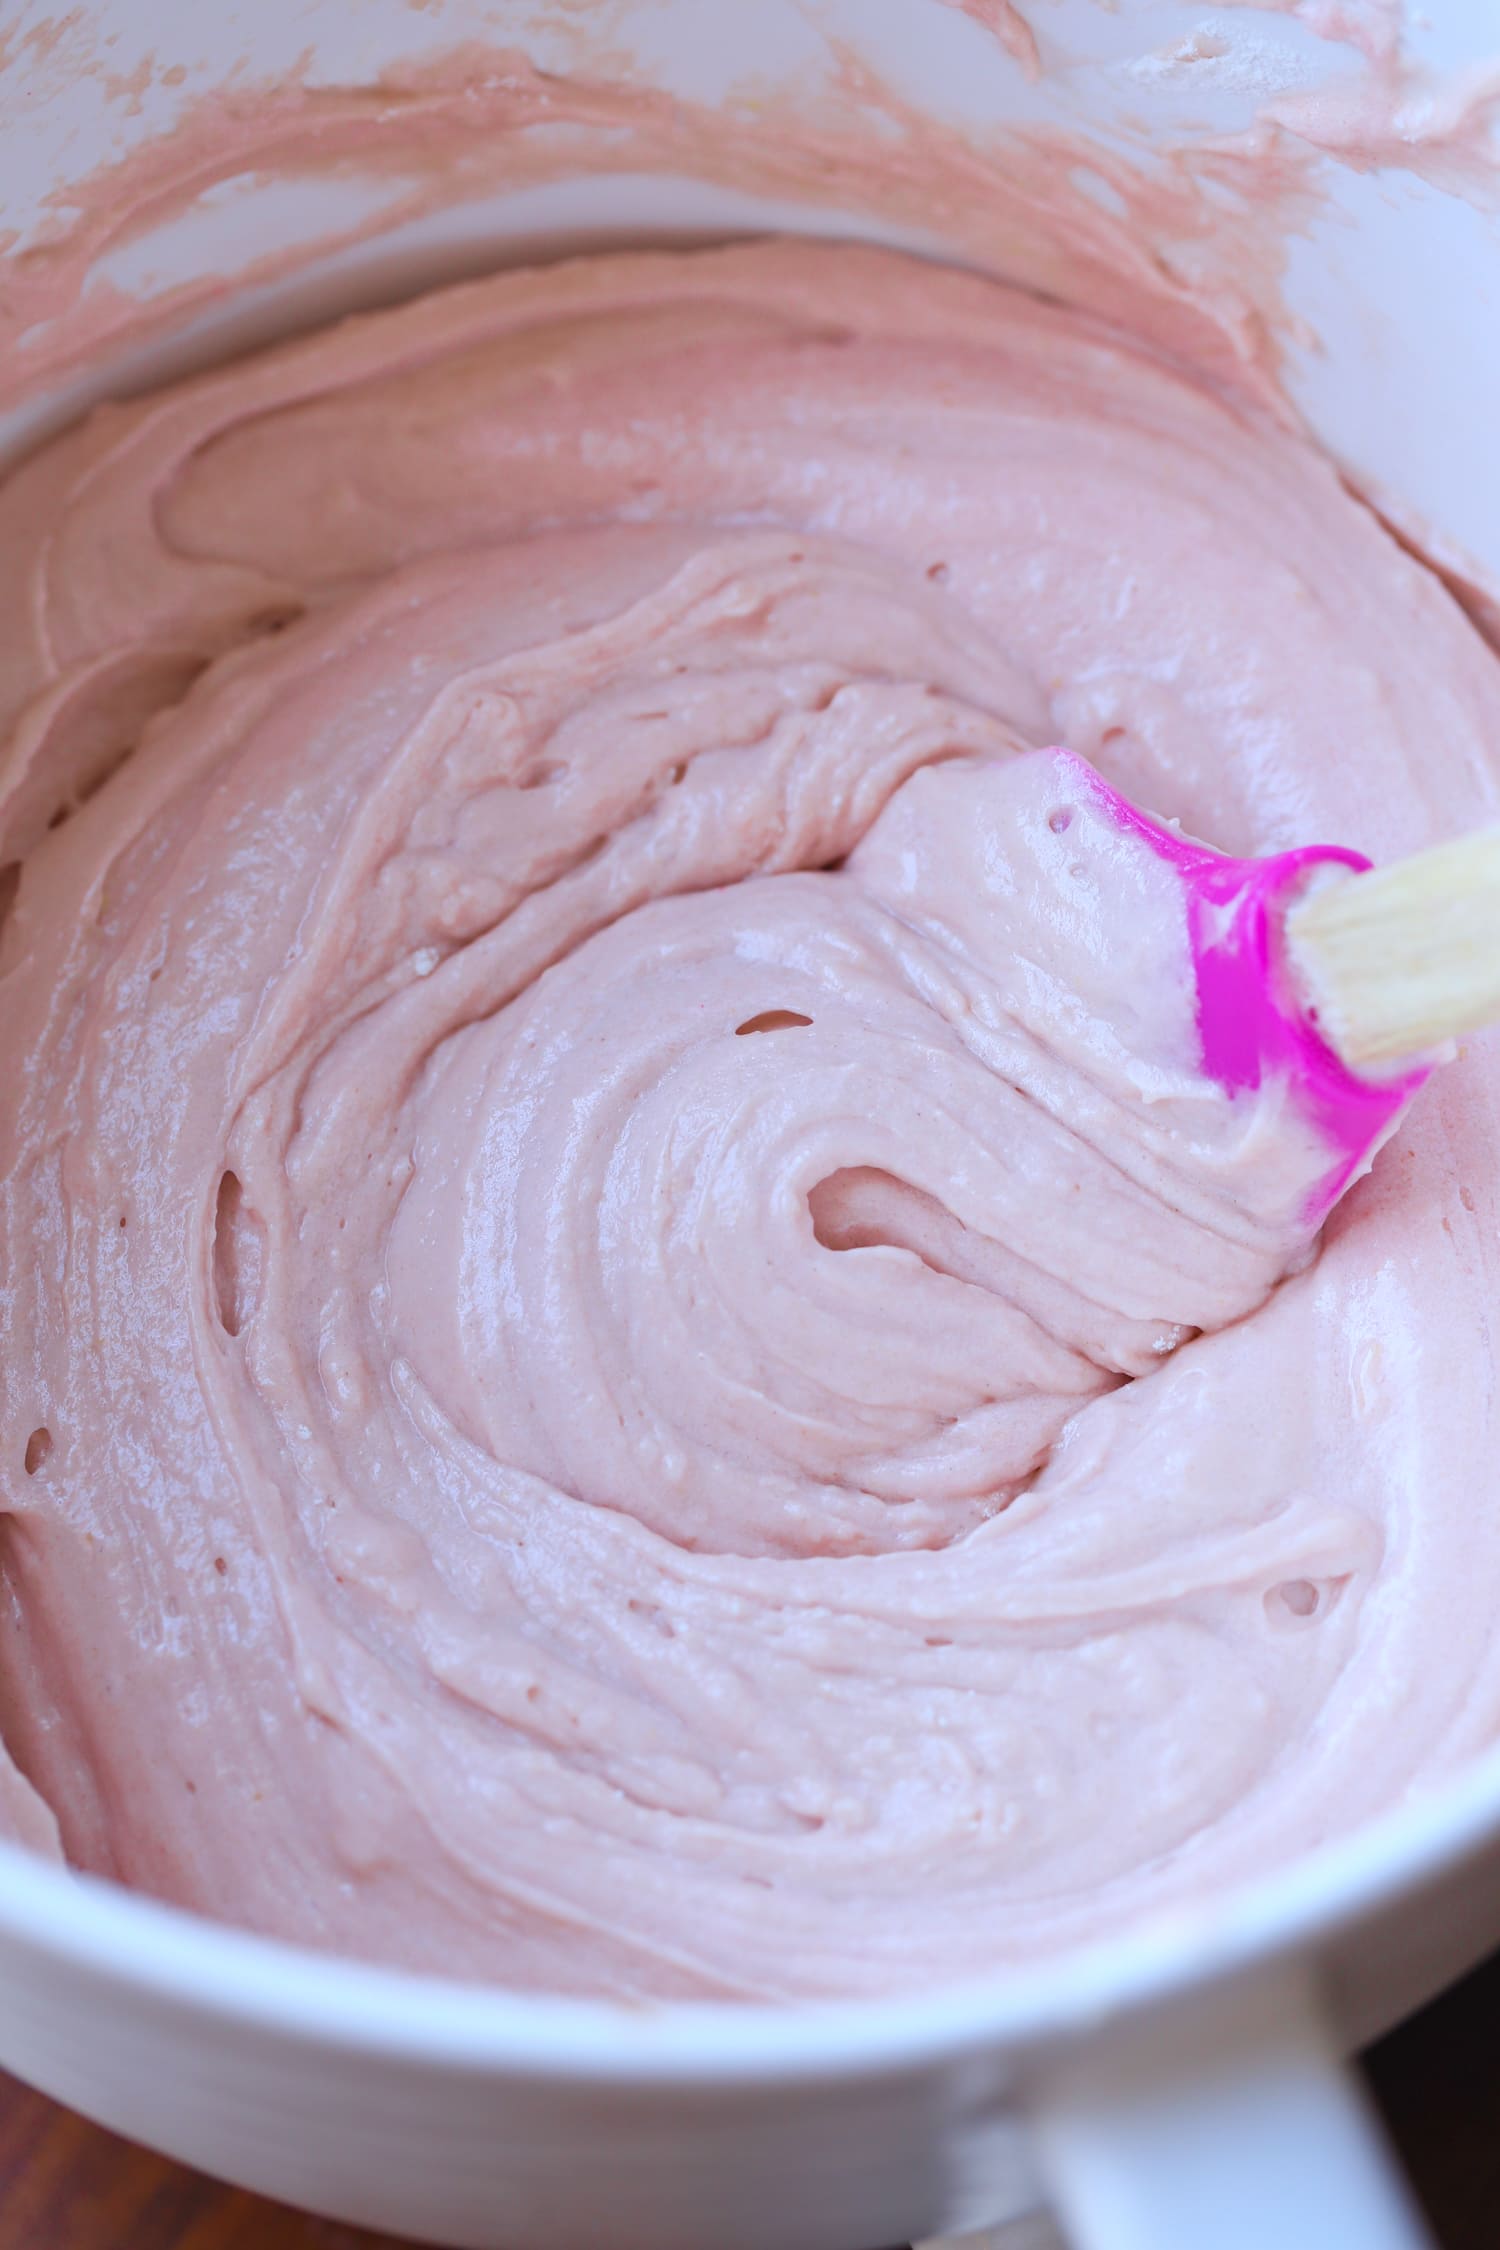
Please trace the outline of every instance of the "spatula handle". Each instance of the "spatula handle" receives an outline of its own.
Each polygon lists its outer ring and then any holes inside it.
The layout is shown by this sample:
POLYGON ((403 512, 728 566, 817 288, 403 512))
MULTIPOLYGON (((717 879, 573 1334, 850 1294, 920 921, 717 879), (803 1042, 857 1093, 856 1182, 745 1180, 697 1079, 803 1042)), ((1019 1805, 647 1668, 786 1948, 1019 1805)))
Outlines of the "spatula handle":
POLYGON ((1333 871, 1285 914, 1284 935, 1290 965, 1322 1035, 1351 1069, 1372 1075, 1439 1051, 1455 1038, 1500 1017, 1500 827, 1492 827, 1361 875, 1333 871))

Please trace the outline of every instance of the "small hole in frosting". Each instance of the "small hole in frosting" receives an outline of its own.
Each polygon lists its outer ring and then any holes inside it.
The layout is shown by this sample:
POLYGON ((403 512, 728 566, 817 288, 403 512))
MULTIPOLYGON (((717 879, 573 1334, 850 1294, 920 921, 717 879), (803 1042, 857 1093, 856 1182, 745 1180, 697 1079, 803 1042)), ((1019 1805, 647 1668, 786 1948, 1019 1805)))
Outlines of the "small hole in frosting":
POLYGON ((216 1573, 221 1576, 227 1575, 228 1566, 226 1558, 222 1556, 215 1556, 214 1561, 214 1568, 216 1573))
POLYGON ((230 1337, 238 1336, 254 1312, 259 1292, 261 1256, 261 1233, 258 1224, 244 1206, 242 1183, 231 1169, 221 1176, 216 1201, 212 1263, 216 1307, 221 1326, 230 1337))
POLYGON ((641 1619, 663 1639, 671 1640, 676 1638, 676 1628, 672 1621, 653 1603, 631 1598, 627 1603, 627 1609, 630 1614, 641 1619))
POLYGON ((950 577, 950 567, 946 561, 937 561, 929 566, 926 573, 929 580, 938 584, 946 584, 950 577))
POLYGON ((1071 825, 1073 818, 1073 808, 1065 806, 1055 807, 1048 817, 1048 827, 1053 834, 1060 835, 1065 833, 1071 825))
POLYGON ((252 638, 259 638, 278 634, 299 621, 305 612, 298 604, 288 604, 267 608, 253 615, 246 623, 246 634, 252 638))
POLYGON ((773 1031, 781 1029, 810 1026, 813 1019, 804 1014, 786 1009, 767 1009, 736 1026, 736 1036, 773 1031))
POLYGON ((1340 1578, 1320 1581, 1299 1577, 1280 1582, 1265 1593, 1264 1602, 1268 1618, 1276 1624, 1308 1624, 1325 1617, 1337 1602, 1347 1580, 1340 1578))
POLYGON ((44 1426, 33 1430, 28 1439, 24 1456, 25 1473, 29 1476, 35 1476, 50 1457, 54 1449, 54 1442, 50 1430, 44 1426))
POLYGON ((53 832, 61 828, 71 816, 72 806, 65 802, 55 808, 47 823, 48 832, 53 832))
POLYGON ((516 785, 523 792, 550 785, 562 776, 567 770, 564 764, 554 761, 541 761, 519 777, 516 785))

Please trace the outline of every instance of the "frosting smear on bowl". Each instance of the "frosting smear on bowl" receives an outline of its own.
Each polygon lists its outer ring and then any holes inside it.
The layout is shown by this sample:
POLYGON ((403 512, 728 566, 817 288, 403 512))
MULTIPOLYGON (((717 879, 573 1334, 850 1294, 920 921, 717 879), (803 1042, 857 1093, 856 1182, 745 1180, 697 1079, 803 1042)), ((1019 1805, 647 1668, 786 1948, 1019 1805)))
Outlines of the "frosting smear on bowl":
POLYGON ((1357 1129, 1310 1104, 1284 1043, 1230 1067, 1208 1038, 1203 979, 1219 864, 1126 821, 1065 740, 1121 791, 1242 856, 1334 837, 1380 859, 1497 815, 1500 664, 1450 597, 1302 441, 1101 326, 994 284, 868 249, 768 242, 690 255, 613 255, 447 291, 89 417, 0 490, 0 860, 10 870, 0 980, 10 1066, 0 1096, 1 1820, 76 1864, 260 1929, 387 1960, 573 1993, 793 1997, 909 1987, 1075 1941, 1255 1872, 1375 1813, 1497 1731, 1494 1339, 1496 1064, 1481 1048, 1441 1075, 1358 1188, 1322 1223, 1412 1091, 1396 1087, 1357 1129))

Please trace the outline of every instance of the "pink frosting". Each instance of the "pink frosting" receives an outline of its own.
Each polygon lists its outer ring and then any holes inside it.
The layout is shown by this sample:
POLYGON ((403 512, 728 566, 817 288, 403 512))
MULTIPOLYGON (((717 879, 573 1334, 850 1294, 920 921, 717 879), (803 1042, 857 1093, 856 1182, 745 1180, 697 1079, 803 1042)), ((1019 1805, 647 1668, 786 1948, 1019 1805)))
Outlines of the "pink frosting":
POLYGON ((0 488, 0 850, 7 1069, 0 1079, 0 1821, 76 1863, 261 1930, 538 1990, 777 1997, 906 1989, 1069 1944, 1256 1874, 1375 1814, 1500 1734, 1500 1512, 1495 1511, 1500 1071, 1482 1043, 1430 1085, 1367 1180, 1315 1223, 1410 1088, 1346 1087, 1266 972, 1269 911, 1308 836, 1334 835, 1381 861, 1499 815, 1500 663, 1447 594, 1304 442, 1151 352, 1037 297, 869 249, 766 242, 697 254, 589 259, 440 293, 100 412, 40 452, 0 488), (1226 862, 1123 814, 1115 790, 1231 850, 1226 862))

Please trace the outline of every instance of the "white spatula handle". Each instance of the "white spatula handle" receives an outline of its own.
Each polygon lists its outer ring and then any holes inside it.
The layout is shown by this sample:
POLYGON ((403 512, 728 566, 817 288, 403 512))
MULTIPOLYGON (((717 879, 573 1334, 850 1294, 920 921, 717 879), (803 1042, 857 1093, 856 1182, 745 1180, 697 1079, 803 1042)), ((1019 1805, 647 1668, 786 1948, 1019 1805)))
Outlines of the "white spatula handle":
MULTIPOLYGON (((1033 2120, 1056 2244, 1069 2250, 1432 2250, 1432 2243, 1355 2076, 1340 2060, 1310 1994, 1295 1977, 1261 1994, 1248 2013, 1228 2012, 1185 2025, 1173 2020, 1059 2070, 1037 2097, 1033 2120)), ((1050 2231, 1035 2219, 925 2250, 1040 2250, 1050 2231)))
POLYGON ((1500 827, 1489 828, 1364 874, 1331 878, 1286 913, 1283 937, 1304 998, 1314 1007, 1322 1034, 1351 1068, 1366 1073, 1387 1070, 1442 1048, 1447 1042, 1500 1017, 1500 827))

